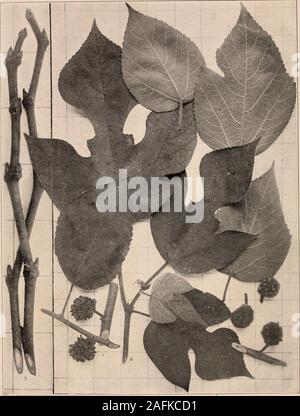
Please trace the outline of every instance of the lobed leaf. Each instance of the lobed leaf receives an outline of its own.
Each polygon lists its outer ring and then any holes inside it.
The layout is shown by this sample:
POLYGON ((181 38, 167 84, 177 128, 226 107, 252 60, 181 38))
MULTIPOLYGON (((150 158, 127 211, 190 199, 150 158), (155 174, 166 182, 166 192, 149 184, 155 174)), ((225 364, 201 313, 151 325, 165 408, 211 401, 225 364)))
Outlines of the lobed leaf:
POLYGON ((274 172, 274 163, 271 168, 263 175, 252 182, 246 195, 245 199, 237 204, 220 208, 216 214, 216 216, 220 222, 219 229, 221 233, 228 230, 233 230, 247 232, 256 236, 256 240, 231 264, 221 271, 231 275, 243 281, 259 281, 265 278, 274 276, 282 264, 288 252, 290 246, 291 236, 284 219, 274 172))
POLYGON ((253 378, 247 369, 244 361, 243 354, 235 350, 232 346, 232 342, 239 343, 239 338, 235 332, 226 328, 221 328, 211 333, 204 331, 192 331, 190 338, 190 346, 194 351, 196 359, 195 364, 195 371, 199 377, 205 380, 209 380, 226 379, 234 377, 246 377, 253 378))

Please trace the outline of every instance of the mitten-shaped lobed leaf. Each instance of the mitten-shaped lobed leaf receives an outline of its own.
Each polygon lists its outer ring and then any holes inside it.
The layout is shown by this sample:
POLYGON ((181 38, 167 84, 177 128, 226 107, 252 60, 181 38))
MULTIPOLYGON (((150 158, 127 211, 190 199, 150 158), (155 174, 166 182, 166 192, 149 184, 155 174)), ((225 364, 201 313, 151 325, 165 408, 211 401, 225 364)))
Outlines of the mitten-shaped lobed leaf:
POLYGON ((148 108, 157 112, 163 112, 173 110, 179 107, 180 103, 187 103, 193 99, 196 79, 205 62, 199 50, 193 42, 183 34, 159 20, 146 16, 127 5, 129 12, 129 17, 124 37, 122 59, 122 67, 125 83, 138 102, 148 108))
POLYGON ((261 153, 271 145, 281 133, 289 121, 295 104, 296 90, 295 83, 286 71, 279 50, 269 34, 259 26, 242 4, 238 21, 222 45, 217 51, 217 62, 224 75, 224 77, 209 69, 204 67, 197 80, 195 94, 195 110, 198 132, 202 140, 212 148, 216 149, 242 145, 256 140, 261 139, 257 147, 257 153, 261 153))
POLYGON ((242 231, 227 231, 221 234, 215 234, 219 222, 215 217, 215 211, 224 205, 239 201, 245 196, 251 180, 257 141, 244 146, 215 151, 205 155, 200 164, 200 174, 204 179, 204 217, 202 222, 187 223, 186 218, 190 215, 186 210, 182 198, 182 212, 174 212, 174 194, 171 198, 172 212, 159 212, 151 217, 151 230, 157 248, 164 259, 177 271, 181 273, 200 273, 217 268, 222 264, 227 265, 237 258, 251 243, 256 237, 242 231))
POLYGON ((278 322, 269 322, 263 326, 261 333, 262 336, 267 347, 268 346, 273 346, 277 345, 282 341, 283 337, 283 330, 281 326, 280 326, 278 322))
POLYGON ((217 213, 216 216, 220 222, 219 227, 219 232, 223 232, 229 230, 243 231, 255 235, 256 239, 236 260, 221 271, 231 275, 243 281, 259 281, 275 275, 285 259, 290 246, 291 236, 284 219, 274 172, 274 165, 263 175, 259 178, 254 180, 251 184, 244 200, 234 205, 220 208, 217 213))
POLYGON ((86 296, 80 296, 74 300, 71 306, 70 311, 72 316, 73 316, 77 321, 90 319, 93 315, 95 311, 96 303, 96 299, 92 299, 86 296))

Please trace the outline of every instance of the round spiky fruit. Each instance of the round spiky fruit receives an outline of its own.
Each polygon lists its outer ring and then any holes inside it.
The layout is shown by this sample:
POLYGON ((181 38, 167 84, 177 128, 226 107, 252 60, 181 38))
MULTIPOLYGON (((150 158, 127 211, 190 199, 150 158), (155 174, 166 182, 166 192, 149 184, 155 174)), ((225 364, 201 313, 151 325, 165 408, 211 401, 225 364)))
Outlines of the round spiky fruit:
POLYGON ((82 362, 89 361, 93 360, 96 352, 94 340, 80 336, 81 337, 78 337, 74 344, 69 345, 69 354, 74 360, 82 362))
POLYGON ((279 344, 282 340, 283 336, 283 332, 282 328, 279 324, 278 322, 269 322, 263 326, 261 333, 263 338, 266 345, 267 346, 274 346, 279 344))
POLYGON ((93 315, 95 311, 96 303, 96 299, 92 299, 88 297, 84 296, 80 296, 74 300, 72 305, 71 306, 71 314, 77 321, 90 319, 93 315))
POLYGON ((245 304, 242 305, 233 312, 231 316, 231 321, 234 326, 238 328, 245 328, 247 327, 253 322, 254 318, 254 313, 253 308, 249 305, 248 304, 248 298, 246 293, 245 295, 245 304))
POLYGON ((280 287, 280 285, 278 281, 273 277, 269 277, 261 281, 259 285, 257 290, 260 295, 260 302, 263 303, 265 297, 270 298, 274 297, 278 294, 280 287))

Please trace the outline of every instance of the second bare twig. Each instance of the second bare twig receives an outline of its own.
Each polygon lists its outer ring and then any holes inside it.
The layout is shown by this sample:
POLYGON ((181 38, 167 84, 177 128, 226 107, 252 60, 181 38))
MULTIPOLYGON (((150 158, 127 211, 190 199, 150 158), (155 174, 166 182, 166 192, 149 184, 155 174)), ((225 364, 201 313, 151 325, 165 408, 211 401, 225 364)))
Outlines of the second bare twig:
MULTIPOLYGON (((6 64, 8 75, 8 81, 11 121, 11 136, 15 138, 11 142, 11 158, 10 165, 6 166, 5 180, 18 182, 22 175, 21 167, 19 162, 20 148, 19 142, 20 138, 20 127, 21 107, 18 95, 17 72, 18 67, 21 63, 22 55, 21 49, 23 42, 27 35, 26 28, 19 32, 17 41, 14 49, 10 48, 7 55, 6 64)), ((23 262, 22 259, 21 250, 19 250, 20 254, 20 261, 14 263, 13 268, 9 265, 7 271, 6 283, 8 288, 10 301, 11 322, 13 350, 14 363, 18 373, 23 373, 23 367, 22 344, 19 308, 19 298, 18 294, 19 286, 19 278, 23 262)))

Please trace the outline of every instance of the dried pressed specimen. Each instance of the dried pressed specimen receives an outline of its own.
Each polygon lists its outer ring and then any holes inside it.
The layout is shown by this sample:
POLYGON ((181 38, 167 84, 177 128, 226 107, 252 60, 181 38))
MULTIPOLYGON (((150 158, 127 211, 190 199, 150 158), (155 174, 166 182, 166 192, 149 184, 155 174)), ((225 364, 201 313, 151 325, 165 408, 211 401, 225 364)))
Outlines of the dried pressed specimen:
MULTIPOLYGON (((112 280, 118 278, 124 314, 123 363, 128 358, 130 325, 133 314, 139 314, 151 319, 144 333, 145 350, 153 362, 169 381, 188 390, 191 372, 188 350, 192 349, 196 355, 195 370, 198 376, 206 380, 243 376, 252 377, 244 364, 243 353, 278 366, 285 363, 256 350, 240 345, 238 335, 227 327, 211 332, 206 328, 230 319, 236 328, 246 328, 254 319, 253 309, 247 302, 232 313, 224 303, 231 278, 249 282, 262 281, 258 290, 261 296, 271 297, 278 293, 279 285, 272 280, 287 255, 291 237, 283 216, 273 166, 258 179, 252 180, 255 155, 264 151, 275 141, 289 121, 295 102, 295 84, 286 71, 278 49, 272 39, 255 21, 243 6, 238 21, 217 52, 217 60, 224 77, 210 70, 196 45, 183 34, 160 21, 146 16, 128 6, 129 16, 122 49, 104 36, 94 23, 88 37, 79 50, 62 69, 59 80, 59 90, 65 101, 85 114, 94 127, 95 137, 87 142, 91 157, 82 158, 69 143, 56 139, 35 140, 36 130, 28 113, 29 126, 28 147, 34 169, 38 193, 44 188, 60 212, 55 239, 56 254, 65 275, 71 283, 71 288, 61 313, 42 311, 82 334, 70 348, 70 354, 78 361, 94 359, 96 343, 111 348, 119 348, 109 338, 118 287, 112 280), (204 220, 199 223, 185 223, 186 208, 182 197, 182 213, 174 209, 174 194, 170 198, 171 213, 159 208, 157 212, 137 213, 123 212, 99 213, 96 208, 96 182, 100 176, 117 177, 119 169, 127 169, 129 178, 142 175, 149 183, 153 176, 177 175, 184 181, 185 171, 196 147, 197 129, 201 137, 213 150, 205 155, 200 162, 200 174, 204 179, 204 220), (155 244, 165 263, 146 281, 138 280, 140 289, 130 301, 126 297, 122 265, 130 246, 133 224, 142 218, 149 218, 155 244), (85 296, 77 297, 71 306, 71 314, 75 320, 89 319, 97 312, 101 319, 100 336, 93 335, 64 316, 74 286, 89 291, 108 284, 109 288, 104 314, 96 311, 96 300, 85 296), (168 266, 185 275, 200 274, 215 269, 229 275, 222 299, 192 287, 184 278, 174 273, 160 274, 168 266), (140 143, 134 144, 133 136, 122 133, 129 111, 139 103, 151 110, 147 119, 145 136, 140 143), (141 294, 149 297, 149 314, 134 308, 141 294)), ((281 337, 279 327, 270 324, 262 333, 269 346, 281 337)), ((11 163, 6 176, 19 175, 18 163, 11 163)), ((22 103, 30 109, 30 98, 26 92, 22 103)), ((26 263, 37 266, 29 255, 26 263)), ((19 105, 11 116, 18 118, 19 105)), ((12 299, 12 304, 17 304, 17 298, 12 299)))

